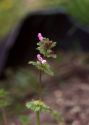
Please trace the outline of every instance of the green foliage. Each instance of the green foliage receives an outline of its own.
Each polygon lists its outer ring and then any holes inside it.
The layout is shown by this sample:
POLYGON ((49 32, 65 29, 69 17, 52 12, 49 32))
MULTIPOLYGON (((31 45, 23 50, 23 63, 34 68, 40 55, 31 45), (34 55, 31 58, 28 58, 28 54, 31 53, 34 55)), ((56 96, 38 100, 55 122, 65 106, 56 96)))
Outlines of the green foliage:
MULTIPOLYGON (((43 37, 40 32, 41 38, 42 36, 42 41, 39 41, 37 44, 37 50, 39 50, 40 54, 41 54, 45 57, 48 58, 53 57, 51 58, 56 58, 56 54, 54 54, 52 49, 56 46, 56 42, 53 42, 51 41, 47 38, 43 38, 43 37)), ((50 66, 47 62, 43 63, 40 61, 39 62, 39 58, 38 60, 34 62, 35 61, 30 61, 29 64, 31 64, 35 66, 36 66, 36 68, 42 71, 43 71, 49 75, 53 76, 54 74, 50 67, 50 66)), ((41 58, 40 56, 41 60, 43 60, 42 57, 41 58)))
POLYGON ((74 17, 80 22, 86 25, 89 25, 89 13, 88 15, 89 9, 89 0, 69 0, 69 2, 67 2, 66 6, 65 6, 70 14, 74 17))
POLYGON ((45 6, 48 7, 46 6, 51 7, 55 7, 53 6, 57 7, 64 6, 67 10, 70 15, 72 15, 72 17, 73 17, 78 21, 84 25, 86 26, 87 24, 89 27, 89 13, 88 15, 89 9, 89 0, 55 0, 49 1, 51 0, 45 0, 44 3, 45 6))
POLYGON ((39 100, 33 100, 35 101, 28 102, 27 101, 26 106, 29 110, 30 109, 34 112, 50 112, 50 107, 44 104, 45 103, 39 100))
POLYGON ((43 102, 40 100, 35 100, 33 101, 27 102, 26 105, 27 108, 32 110, 34 112, 39 112, 39 113, 43 112, 47 112, 51 114, 54 119, 58 122, 64 122, 64 120, 60 113, 55 110, 54 110, 48 106, 43 102))
POLYGON ((3 0, 1 1, 0 2, 0 38, 2 38, 6 35, 11 31, 14 26, 15 28, 15 26, 20 20, 23 16, 25 12, 25 9, 24 9, 22 1, 24 0, 18 0, 20 1, 16 0, 3 0))
POLYGON ((48 74, 49 75, 53 76, 54 74, 52 70, 51 69, 50 65, 47 63, 42 64, 42 63, 38 61, 34 62, 35 61, 30 61, 29 64, 33 64, 31 65, 36 66, 36 68, 48 74))
POLYGON ((52 109, 51 114, 56 121, 61 122, 62 122, 63 124, 64 120, 61 114, 55 110, 53 110, 52 109))
POLYGON ((28 116, 24 115, 21 115, 20 114, 19 119, 21 123, 21 125, 29 125, 29 120, 30 122, 29 118, 30 119, 28 116))
POLYGON ((67 0, 44 0, 44 6, 49 7, 58 7, 67 2, 69 1, 67 0))
POLYGON ((3 108, 9 106, 11 103, 10 96, 9 98, 9 93, 4 90, 5 89, 0 89, 0 108, 3 108))
POLYGON ((27 95, 25 94, 32 93, 36 93, 38 89, 38 86, 37 77, 34 77, 36 76, 32 74, 35 74, 34 71, 31 70, 31 68, 21 68, 20 70, 20 68, 15 72, 13 73, 12 71, 8 70, 7 73, 7 77, 11 79, 6 80, 6 83, 3 84, 2 87, 6 87, 6 89, 8 89, 12 94, 13 96, 14 94, 15 98, 25 98, 23 97, 27 95))
MULTIPOLYGON (((43 57, 50 58, 48 57, 56 58, 56 56, 57 55, 53 54, 53 50, 52 49, 56 46, 56 42, 53 42, 48 39, 49 38, 44 38, 41 33, 38 33, 39 42, 37 44, 38 48, 37 46, 37 51, 38 49, 40 54, 36 54, 38 55, 37 56, 37 61, 33 62, 35 61, 30 61, 29 64, 31 64, 35 66, 36 66, 36 68, 40 71, 44 71, 46 73, 49 75, 53 75, 53 73, 50 67, 50 66, 45 59, 41 57, 40 53, 41 55, 42 53, 43 57)), ((53 112, 53 110, 51 110, 51 108, 41 101, 39 100, 34 100, 36 101, 27 102, 26 105, 27 108, 33 110, 31 111, 36 112, 37 124, 38 125, 40 125, 40 113, 43 112, 53 112)), ((41 80, 41 72, 40 73, 40 85, 42 81, 41 80)), ((56 112, 55 114, 57 114, 56 112)))
POLYGON ((38 49, 40 53, 44 55, 44 57, 50 58, 48 57, 56 58, 56 54, 53 53, 52 49, 56 46, 56 42, 53 42, 48 39, 49 38, 44 38, 43 41, 37 43, 38 47, 37 46, 37 51, 38 49))

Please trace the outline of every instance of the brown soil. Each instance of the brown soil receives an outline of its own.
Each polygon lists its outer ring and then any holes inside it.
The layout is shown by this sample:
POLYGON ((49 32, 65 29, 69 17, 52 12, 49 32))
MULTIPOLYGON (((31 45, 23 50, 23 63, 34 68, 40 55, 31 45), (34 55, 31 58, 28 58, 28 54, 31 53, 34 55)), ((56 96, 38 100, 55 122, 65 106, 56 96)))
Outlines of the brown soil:
MULTIPOLYGON (((57 61, 51 61, 53 66, 55 70, 55 77, 47 77, 45 74, 43 77, 43 84, 45 89, 44 98, 44 102, 48 105, 52 107, 60 113, 62 118, 62 122, 60 118, 60 122, 57 121, 50 116, 50 114, 44 113, 41 114, 41 123, 44 125, 89 125, 89 73, 88 58, 88 54, 78 54, 70 55, 72 54, 66 55, 62 53, 62 58, 60 62, 54 63, 57 61)), ((32 121, 32 125, 35 125, 35 121, 34 119, 35 117, 33 113, 31 113, 30 116, 33 120, 32 121)))
POLYGON ((54 66, 57 72, 56 73, 56 77, 44 80, 44 83, 45 85, 48 89, 46 93, 46 96, 44 97, 44 101, 49 105, 61 113, 61 114, 64 119, 64 123, 62 122, 58 123, 47 115, 42 114, 41 119, 42 123, 56 124, 63 125, 89 125, 89 67, 86 62, 87 59, 88 61, 88 54, 83 55, 79 54, 80 55, 71 56, 71 55, 66 57, 68 58, 63 58, 62 62, 58 63, 55 66, 55 62, 53 62, 53 66, 54 66))

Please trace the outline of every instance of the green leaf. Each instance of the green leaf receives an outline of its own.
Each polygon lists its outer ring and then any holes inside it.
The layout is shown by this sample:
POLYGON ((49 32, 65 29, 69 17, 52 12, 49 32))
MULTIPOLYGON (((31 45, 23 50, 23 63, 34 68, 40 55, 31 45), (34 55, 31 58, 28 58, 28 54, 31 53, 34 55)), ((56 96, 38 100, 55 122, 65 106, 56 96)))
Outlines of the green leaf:
POLYGON ((49 75, 53 76, 54 74, 52 70, 51 69, 50 65, 47 63, 42 64, 42 63, 38 61, 34 62, 35 61, 30 61, 29 64, 31 64, 37 68, 38 69, 48 74, 49 75))
POLYGON ((50 107, 46 105, 45 104, 45 103, 40 100, 33 100, 35 101, 28 102, 27 101, 26 106, 29 110, 30 109, 34 112, 50 112, 50 107))
POLYGON ((49 75, 53 76, 54 74, 52 70, 51 69, 49 64, 45 63, 43 66, 43 71, 49 75))
POLYGON ((3 89, 0 89, 0 108, 2 108, 6 107, 11 104, 11 100, 9 96, 9 93, 3 89))

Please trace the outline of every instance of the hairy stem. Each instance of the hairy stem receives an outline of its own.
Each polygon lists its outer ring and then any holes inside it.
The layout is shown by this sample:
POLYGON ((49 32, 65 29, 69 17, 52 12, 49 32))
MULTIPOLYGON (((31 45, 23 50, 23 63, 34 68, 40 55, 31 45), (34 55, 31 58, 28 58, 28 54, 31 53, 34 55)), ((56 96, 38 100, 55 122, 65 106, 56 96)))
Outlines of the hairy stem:
POLYGON ((36 113, 36 124, 39 125, 40 125, 40 112, 38 110, 36 113))
POLYGON ((39 74, 39 98, 42 99, 42 71, 40 69, 39 74))
POLYGON ((42 71, 40 69, 39 74, 39 82, 41 86, 42 83, 42 71))

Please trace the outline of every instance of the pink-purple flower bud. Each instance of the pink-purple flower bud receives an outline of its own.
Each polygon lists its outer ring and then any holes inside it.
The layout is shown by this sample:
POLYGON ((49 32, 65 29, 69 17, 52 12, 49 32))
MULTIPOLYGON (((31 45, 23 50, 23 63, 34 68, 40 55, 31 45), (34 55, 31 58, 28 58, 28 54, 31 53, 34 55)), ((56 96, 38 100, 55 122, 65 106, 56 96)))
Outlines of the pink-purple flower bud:
POLYGON ((43 60, 40 54, 37 54, 37 57, 38 61, 42 62, 41 61, 43 60))
POLYGON ((47 61, 46 60, 42 60, 42 64, 45 64, 47 61))
POLYGON ((40 54, 37 54, 37 60, 43 64, 45 64, 47 61, 42 58, 40 54))
POLYGON ((38 33, 38 38, 41 42, 43 39, 43 37, 41 33, 38 33))

